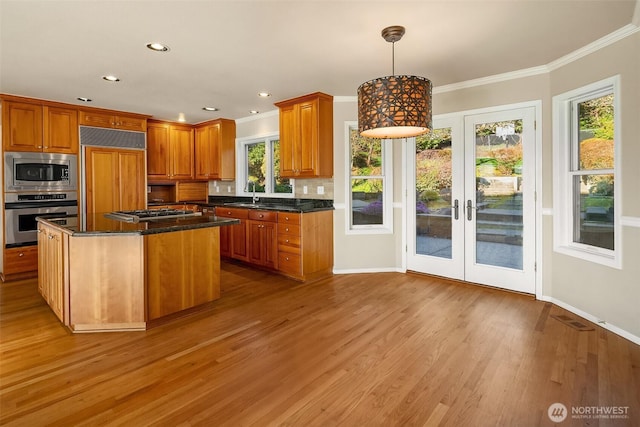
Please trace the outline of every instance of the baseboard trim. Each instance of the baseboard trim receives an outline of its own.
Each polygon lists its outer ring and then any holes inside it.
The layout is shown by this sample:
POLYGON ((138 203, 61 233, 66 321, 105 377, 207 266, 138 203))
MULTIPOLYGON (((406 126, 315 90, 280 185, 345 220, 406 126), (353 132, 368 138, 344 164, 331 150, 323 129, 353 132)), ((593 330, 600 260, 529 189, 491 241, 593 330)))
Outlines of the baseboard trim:
POLYGON ((334 267, 333 273, 337 275, 342 274, 357 274, 364 273, 362 274, 382 273, 387 272, 406 273, 406 270, 400 268, 390 267, 384 268, 376 268, 354 269, 335 269, 334 267))
POLYGON ((586 312, 555 298, 547 296, 543 296, 539 299, 542 301, 549 302, 573 313, 602 327, 607 330, 628 340, 640 346, 640 337, 636 336, 625 330, 598 318, 586 312))

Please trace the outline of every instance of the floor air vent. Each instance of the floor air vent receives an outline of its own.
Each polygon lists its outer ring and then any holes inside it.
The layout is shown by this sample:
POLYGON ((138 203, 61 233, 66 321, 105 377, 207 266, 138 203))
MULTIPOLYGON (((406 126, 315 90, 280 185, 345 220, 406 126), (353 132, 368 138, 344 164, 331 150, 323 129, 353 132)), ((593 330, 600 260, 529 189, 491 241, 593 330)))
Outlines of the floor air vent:
POLYGON ((575 319, 565 315, 551 315, 551 317, 571 327, 580 331, 589 331, 594 330, 594 328, 575 319))

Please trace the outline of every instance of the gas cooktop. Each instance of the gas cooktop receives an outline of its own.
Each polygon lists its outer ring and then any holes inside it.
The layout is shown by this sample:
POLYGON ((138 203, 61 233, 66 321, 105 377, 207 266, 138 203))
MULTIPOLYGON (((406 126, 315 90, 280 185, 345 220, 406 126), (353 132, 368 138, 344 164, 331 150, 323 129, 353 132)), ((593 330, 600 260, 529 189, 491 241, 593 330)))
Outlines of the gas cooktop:
POLYGON ((188 210, 183 210, 167 208, 165 209, 145 209, 141 210, 119 211, 104 214, 104 216, 108 218, 126 222, 133 222, 148 221, 156 219, 174 218, 196 216, 202 215, 202 213, 188 210))

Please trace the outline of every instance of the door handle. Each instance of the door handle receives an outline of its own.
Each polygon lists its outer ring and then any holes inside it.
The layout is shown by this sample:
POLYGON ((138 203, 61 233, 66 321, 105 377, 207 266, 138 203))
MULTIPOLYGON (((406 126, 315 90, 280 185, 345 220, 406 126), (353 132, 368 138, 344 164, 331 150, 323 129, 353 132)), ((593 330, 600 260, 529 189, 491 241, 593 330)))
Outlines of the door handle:
POLYGON ((459 219, 459 203, 458 199, 455 199, 453 207, 454 209, 454 219, 457 220, 459 219))
POLYGON ((467 201, 467 217, 468 221, 471 221, 472 219, 472 210, 474 209, 472 205, 472 202, 469 198, 467 201))

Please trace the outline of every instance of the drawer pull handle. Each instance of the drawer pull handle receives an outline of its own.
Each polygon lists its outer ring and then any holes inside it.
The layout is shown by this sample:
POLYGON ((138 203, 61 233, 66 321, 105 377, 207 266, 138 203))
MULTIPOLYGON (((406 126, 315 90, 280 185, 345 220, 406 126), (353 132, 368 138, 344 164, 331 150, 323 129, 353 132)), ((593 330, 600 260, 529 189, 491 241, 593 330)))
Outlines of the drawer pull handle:
POLYGON ((22 257, 24 256, 24 253, 18 253, 20 254, 17 256, 22 257))
POLYGON ((288 261, 289 261, 289 257, 285 257, 285 260, 288 261))
POLYGON ((289 243, 289 240, 287 239, 284 241, 287 243, 289 243))
POLYGON ((259 217, 262 218, 263 218, 263 214, 260 214, 259 217))

